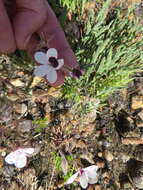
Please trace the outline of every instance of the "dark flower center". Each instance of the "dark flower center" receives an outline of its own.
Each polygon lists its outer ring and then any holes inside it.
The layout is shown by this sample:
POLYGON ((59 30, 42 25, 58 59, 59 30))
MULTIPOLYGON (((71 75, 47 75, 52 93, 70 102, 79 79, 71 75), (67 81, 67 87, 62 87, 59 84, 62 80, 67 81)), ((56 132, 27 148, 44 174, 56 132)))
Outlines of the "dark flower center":
POLYGON ((54 68, 58 67, 59 64, 56 58, 55 57, 51 57, 50 56, 49 61, 54 68))
POLYGON ((82 169, 80 169, 80 174, 81 176, 84 172, 84 170, 82 169))
POLYGON ((75 77, 80 78, 82 76, 82 72, 78 69, 73 69, 73 71, 72 72, 75 77))

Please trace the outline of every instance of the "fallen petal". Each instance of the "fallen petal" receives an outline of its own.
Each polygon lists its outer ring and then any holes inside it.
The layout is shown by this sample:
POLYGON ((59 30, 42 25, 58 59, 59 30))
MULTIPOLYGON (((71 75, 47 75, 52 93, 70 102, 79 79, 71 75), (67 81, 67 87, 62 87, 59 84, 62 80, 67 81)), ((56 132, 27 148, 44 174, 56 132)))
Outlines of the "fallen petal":
POLYGON ((32 155, 34 152, 34 148, 25 148, 21 150, 23 150, 23 154, 24 152, 27 156, 30 155, 32 155), (29 155, 27 155, 27 154, 28 154, 29 155))
POLYGON ((79 174, 79 172, 76 172, 75 174, 70 177, 66 183, 67 185, 73 183, 79 174))
POLYGON ((17 168, 22 168, 26 166, 27 160, 26 155, 23 153, 21 153, 17 158, 16 156, 16 160, 14 164, 17 168))
POLYGON ((91 165, 93 166, 90 166, 86 168, 84 168, 84 170, 88 177, 88 183, 91 184, 97 183, 99 175, 97 172, 98 168, 99 167, 95 165, 91 165))
POLYGON ((48 49, 48 50, 46 54, 47 59, 48 61, 50 57, 54 57, 57 58, 58 56, 57 50, 55 48, 52 48, 48 49))
POLYGON ((5 162, 9 164, 14 164, 17 158, 17 156, 19 156, 16 152, 12 152, 5 157, 5 162))
POLYGON ((36 52, 34 55, 35 60, 39 63, 42 64, 47 64, 48 62, 48 60, 46 54, 43 52, 36 52))
POLYGON ((84 171, 80 177, 80 184, 82 188, 86 189, 88 185, 88 177, 86 173, 84 171))

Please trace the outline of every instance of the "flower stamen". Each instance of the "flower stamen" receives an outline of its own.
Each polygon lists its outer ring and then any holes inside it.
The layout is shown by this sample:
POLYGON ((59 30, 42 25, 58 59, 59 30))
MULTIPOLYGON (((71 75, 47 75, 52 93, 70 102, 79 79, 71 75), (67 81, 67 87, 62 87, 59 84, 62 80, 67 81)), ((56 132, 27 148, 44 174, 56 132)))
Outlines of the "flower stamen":
POLYGON ((56 66, 57 68, 59 64, 56 58, 54 57, 50 57, 49 60, 50 64, 51 62, 52 67, 56 68, 56 66))

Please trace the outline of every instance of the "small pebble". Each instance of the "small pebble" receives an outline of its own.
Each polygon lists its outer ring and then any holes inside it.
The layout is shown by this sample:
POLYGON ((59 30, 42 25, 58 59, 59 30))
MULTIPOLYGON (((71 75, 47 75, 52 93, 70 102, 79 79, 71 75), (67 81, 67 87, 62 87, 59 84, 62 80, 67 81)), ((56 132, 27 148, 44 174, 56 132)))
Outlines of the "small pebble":
POLYGON ((102 157, 103 156, 102 152, 99 152, 98 155, 100 157, 102 157))
POLYGON ((103 155, 107 161, 111 162, 114 158, 111 152, 107 151, 105 151, 104 150, 103 155))

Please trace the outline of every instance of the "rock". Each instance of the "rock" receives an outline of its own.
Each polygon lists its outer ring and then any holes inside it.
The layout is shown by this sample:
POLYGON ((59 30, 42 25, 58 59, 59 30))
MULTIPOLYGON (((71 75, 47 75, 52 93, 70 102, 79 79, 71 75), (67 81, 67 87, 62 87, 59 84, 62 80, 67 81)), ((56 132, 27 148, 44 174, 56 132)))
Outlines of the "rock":
POLYGON ((13 102, 14 102, 19 99, 19 96, 17 94, 10 92, 7 93, 7 98, 13 102))
POLYGON ((102 189, 101 185, 97 184, 93 187, 95 187, 95 190, 102 190, 102 189))
POLYGON ((143 162, 138 161, 134 160, 130 160, 128 163, 128 169, 129 175, 131 179, 131 183, 133 183, 135 187, 140 188, 138 189, 142 189, 143 187, 143 162))
POLYGON ((103 153, 102 152, 98 152, 98 157, 102 157, 103 155, 103 153))
POLYGON ((18 127, 17 128, 19 133, 29 133, 32 128, 32 121, 30 120, 23 120, 18 122, 18 127))
POLYGON ((105 151, 104 150, 103 155, 107 161, 111 162, 114 158, 111 152, 107 151, 105 151))
POLYGON ((51 107, 49 103, 50 102, 46 103, 45 107, 44 108, 45 112, 48 113, 51 111, 51 107))
POLYGON ((139 112, 138 115, 143 122, 143 110, 139 112))
POLYGON ((138 128, 143 128, 143 122, 141 121, 140 123, 138 120, 136 124, 138 128))
POLYGON ((94 186, 93 185, 89 185, 87 189, 88 190, 95 190, 94 186))
POLYGON ((56 98, 60 97, 62 95, 60 91, 60 88, 56 88, 52 87, 48 90, 48 95, 49 95, 56 98))
POLYGON ((15 79, 11 79, 10 82, 10 83, 16 87, 24 87, 25 85, 24 81, 23 83, 19 78, 15 79))
POLYGON ((27 105, 25 104, 21 104, 17 103, 16 105, 15 103, 14 109, 15 107, 15 112, 19 114, 24 115, 27 111, 27 105))
POLYGON ((37 76, 36 75, 33 79, 32 83, 30 87, 31 88, 32 88, 39 84, 43 79, 43 78, 37 76))
POLYGON ((125 163, 130 159, 130 156, 123 154, 122 154, 120 158, 119 156, 119 160, 121 158, 124 164, 125 163))
POLYGON ((133 96, 132 99, 131 104, 131 108, 134 110, 138 109, 142 109, 143 107, 143 96, 133 96))
POLYGON ((5 98, 0 98, 0 121, 2 122, 6 122, 6 123, 12 120, 13 105, 11 101, 5 98))

